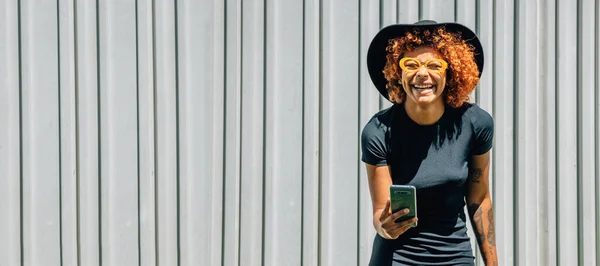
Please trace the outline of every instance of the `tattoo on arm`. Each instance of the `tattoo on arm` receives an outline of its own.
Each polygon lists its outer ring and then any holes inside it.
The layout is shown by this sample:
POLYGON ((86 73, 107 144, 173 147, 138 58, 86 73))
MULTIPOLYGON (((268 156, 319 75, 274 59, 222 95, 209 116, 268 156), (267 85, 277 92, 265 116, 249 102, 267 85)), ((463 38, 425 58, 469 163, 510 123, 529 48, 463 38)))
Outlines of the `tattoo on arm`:
POLYGON ((483 169, 477 168, 470 170, 471 182, 476 183, 480 183, 481 178, 483 175, 483 169))
POLYGON ((479 244, 483 244, 483 236, 485 235, 483 229, 483 222, 482 211, 479 204, 474 203, 470 205, 469 204, 468 209, 472 216, 472 220, 474 224, 474 233, 476 237, 479 244))
POLYGON ((482 208, 480 208, 480 204, 475 203, 468 205, 468 209, 471 215, 473 226, 474 234, 476 238, 482 252, 484 252, 483 247, 484 244, 488 244, 488 250, 486 254, 484 254, 484 261, 491 263, 491 265, 498 265, 496 255, 494 251, 496 246, 495 237, 495 232, 493 216, 493 210, 490 208, 484 215, 482 208), (487 223, 487 234, 484 228, 484 222, 483 220, 485 214, 488 220, 487 223))
POLYGON ((488 243, 492 246, 494 246, 496 245, 495 236, 494 219, 493 214, 493 210, 490 208, 488 211, 488 230, 487 239, 488 243))

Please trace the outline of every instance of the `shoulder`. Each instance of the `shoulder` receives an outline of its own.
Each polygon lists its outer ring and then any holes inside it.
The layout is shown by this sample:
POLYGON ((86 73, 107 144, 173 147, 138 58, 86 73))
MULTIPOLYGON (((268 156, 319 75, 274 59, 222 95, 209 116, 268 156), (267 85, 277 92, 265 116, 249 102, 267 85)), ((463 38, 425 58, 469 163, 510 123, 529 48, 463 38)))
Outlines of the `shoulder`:
POLYGON ((390 126, 391 122, 392 107, 387 108, 382 110, 378 112, 374 115, 371 118, 363 128, 363 135, 379 134, 383 134, 387 131, 390 126))
POLYGON ((391 116, 393 108, 391 107, 380 111, 371 118, 364 127, 361 135, 361 139, 362 161, 372 165, 387 165, 387 158, 388 150, 386 140, 386 134, 390 126, 393 117, 391 116))
POLYGON ((464 113, 463 117, 467 118, 471 125, 474 130, 477 131, 488 129, 493 129, 494 125, 493 117, 485 110, 478 105, 474 103, 465 103, 464 106, 457 108, 464 113))
POLYGON ((493 144, 494 126, 493 119, 491 115, 486 111, 481 108, 475 104, 468 104, 463 108, 466 108, 464 113, 470 123, 471 128, 473 133, 472 144, 473 144, 471 152, 472 155, 479 155, 483 154, 487 152, 491 149, 493 144))

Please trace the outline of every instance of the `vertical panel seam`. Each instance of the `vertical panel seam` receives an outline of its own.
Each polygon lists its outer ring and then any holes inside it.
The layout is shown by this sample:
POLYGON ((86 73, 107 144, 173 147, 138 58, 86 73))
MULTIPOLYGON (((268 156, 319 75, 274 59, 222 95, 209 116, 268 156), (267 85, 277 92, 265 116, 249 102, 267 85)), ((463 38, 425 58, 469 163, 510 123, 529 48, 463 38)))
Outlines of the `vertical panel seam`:
MULTIPOLYGON (((478 35, 481 34, 480 29, 480 11, 481 7, 480 0, 475 0, 475 31, 478 35)), ((456 10, 456 5, 455 8, 456 10)))
MULTIPOLYGON (((380 29, 384 27, 384 4, 385 0, 379 0, 379 25, 378 29, 380 29)), ((377 98, 378 102, 378 109, 380 110, 384 108, 384 102, 385 100, 381 98, 383 97, 379 97, 377 98)), ((396 0, 396 6, 398 6, 398 1, 400 1, 401 0, 396 0)), ((396 11, 397 14, 400 12, 396 11)))
POLYGON ((76 174, 75 183, 76 221, 76 253, 77 265, 81 265, 81 248, 80 213, 80 159, 80 151, 79 147, 80 142, 79 119, 79 74, 78 41, 77 23, 78 19, 77 12, 77 1, 73 0, 73 26, 74 38, 73 42, 74 52, 74 81, 75 117, 75 168, 76 174))
POLYGON ((98 157, 97 161, 98 181, 98 185, 97 189, 98 195, 98 231, 99 265, 102 266, 102 198, 101 194, 102 184, 102 127, 101 117, 102 119, 101 110, 102 112, 101 103, 101 62, 100 39, 101 35, 100 28, 100 0, 96 0, 96 46, 97 70, 96 68, 97 78, 97 125, 98 134, 97 143, 98 157))
MULTIPOLYGON (((457 0, 454 0, 453 5, 454 3, 453 8, 453 18, 454 22, 456 22, 458 17, 457 0)), ((477 3, 478 1, 476 0, 476 9, 475 9, 477 13, 477 3)))
POLYGON ((576 41, 576 81, 576 127, 577 131, 576 138, 576 147, 577 151, 576 156, 576 175, 577 179, 576 186, 577 199, 576 203, 577 219, 577 255, 578 265, 581 265, 583 261, 583 225, 582 214, 583 202, 582 204, 583 197, 582 184, 583 180, 582 173, 582 169, 584 166, 582 161, 583 157, 582 152, 583 152, 582 145, 583 132, 582 121, 583 110, 582 103, 582 79, 581 66, 582 62, 581 58, 582 54, 582 16, 582 0, 576 0, 576 30, 577 34, 576 41))
POLYGON ((263 64, 262 68, 263 88, 263 96, 262 117, 263 121, 262 128, 262 141, 263 145, 262 156, 262 191, 261 195, 262 199, 261 206, 262 210, 261 237, 261 264, 264 265, 265 261, 266 251, 265 253, 266 231, 266 179, 267 181, 266 172, 267 144, 267 129, 267 79, 267 66, 268 62, 267 47, 267 21, 268 17, 267 8, 267 0, 263 0, 263 52, 263 64))
POLYGON ((322 261, 322 210, 322 197, 323 193, 322 189, 323 175, 323 154, 322 150, 323 140, 323 91, 323 36, 323 0, 319 0, 319 49, 318 55, 319 71, 318 78, 319 100, 318 120, 319 128, 318 145, 319 149, 318 158, 318 229, 318 240, 317 265, 320 266, 322 261))
MULTIPOLYGON (((399 5, 398 0, 397 0, 393 2, 397 3, 396 4, 394 11, 395 11, 395 23, 399 23, 400 19, 400 12, 398 12, 398 7, 399 5)), ((361 9, 360 3, 359 4, 359 13, 361 9)), ((359 33, 360 31, 360 22, 359 24, 359 33)))
POLYGON ((20 212, 20 260, 21 266, 25 265, 24 262, 24 231, 23 229, 24 225, 24 221, 23 186, 24 181, 23 166, 23 97, 23 79, 22 74, 23 70, 22 63, 22 23, 21 0, 18 0, 17 6, 18 28, 18 55, 19 89, 19 152, 19 173, 20 177, 19 184, 20 212))
MULTIPOLYGON (((358 48, 357 55, 358 60, 357 69, 357 98, 358 102, 357 111, 357 133, 358 145, 356 146, 357 150, 357 161, 360 162, 360 155, 361 145, 360 141, 361 129, 361 121, 360 119, 362 110, 361 109, 361 61, 361 50, 362 46, 361 39, 362 36, 361 33, 362 18, 361 5, 362 0, 358 0, 358 9, 357 7, 358 15, 358 36, 357 40, 358 48)), ((360 253, 361 231, 361 207, 360 178, 360 174, 361 164, 358 162, 356 172, 357 170, 357 179, 356 181, 357 187, 356 191, 357 195, 357 218, 356 233, 358 237, 357 241, 356 260, 357 266, 361 265, 360 264, 360 259, 361 251, 360 253)), ((398 12, 396 12, 396 21, 398 21, 398 12)))
POLYGON ((61 106, 62 108, 61 94, 62 90, 61 75, 61 57, 60 48, 61 44, 60 39, 61 38, 60 31, 60 2, 61 1, 57 0, 56 4, 56 8, 57 46, 57 78, 58 87, 57 91, 58 105, 57 111, 58 117, 58 191, 59 203, 58 201, 59 209, 59 259, 60 265, 63 265, 63 216, 62 218, 63 211, 62 200, 63 196, 62 189, 63 179, 62 181, 63 174, 62 159, 63 161, 62 150, 62 113, 61 106))
MULTIPOLYGON (((481 5, 480 4, 480 0, 475 0, 475 29, 476 34, 480 36, 481 32, 480 31, 480 9, 481 5)), ((477 89, 473 91, 475 98, 475 102, 479 104, 481 104, 480 100, 481 96, 481 90, 477 89)), ((480 88, 481 84, 479 82, 476 88, 480 88)), ((455 5, 454 7, 456 11, 456 0, 455 1, 455 5)), ((456 17, 456 13, 455 11, 455 15, 456 17)))
MULTIPOLYGON (((381 29, 384 25, 384 15, 383 17, 384 11, 384 1, 386 0, 379 0, 379 25, 378 29, 381 29)), ((384 100, 381 98, 383 97, 378 97, 378 108, 379 110, 383 109, 384 105, 383 106, 384 100)), ((398 1, 400 1, 401 0, 396 0, 396 6, 398 6, 398 1)), ((396 15, 397 14, 400 12, 396 11, 396 15)))
MULTIPOLYGON (((491 51, 492 63, 491 79, 492 79, 491 91, 493 99, 497 99, 496 94, 496 64, 497 66, 496 59, 497 54, 496 49, 497 33, 494 26, 497 25, 496 16, 496 12, 497 8, 496 4, 496 0, 492 0, 492 47, 491 51)), ((492 202, 496 202, 495 200, 497 194, 495 190, 497 189, 496 182, 497 173, 496 160, 497 156, 492 156, 492 174, 494 178, 492 180, 493 191, 492 192, 492 202)), ((492 108, 491 106, 492 113, 493 118, 497 113, 495 101, 492 101, 492 108)))
POLYGON ((305 221, 305 217, 304 213, 305 209, 305 199, 304 195, 305 191, 305 146, 306 141, 305 128, 305 122, 306 82, 306 37, 306 0, 302 0, 302 75, 302 104, 301 108, 302 118, 302 122, 301 159, 301 209, 300 248, 300 265, 304 265, 304 246, 305 232, 304 227, 305 221))
MULTIPOLYGON (((383 12, 383 3, 381 3, 385 0, 379 0, 379 14, 382 14, 383 12)), ((378 24, 379 22, 378 28, 381 28, 383 23, 383 18, 381 17, 384 17, 380 15, 378 19, 378 24)))
MULTIPOLYGON (((600 229, 599 223, 600 219, 598 208, 598 204, 600 198, 598 194, 600 167, 596 162, 595 166, 595 191, 594 195, 595 199, 595 224, 596 234, 595 238, 596 248, 596 252, 595 256, 597 265, 600 261, 600 239, 598 233, 600 229)), ((594 69, 597 73, 600 67, 598 57, 600 57, 599 41, 600 31, 598 27, 600 25, 599 20, 600 22, 599 16, 595 16, 594 23, 595 31, 594 38, 595 42, 594 53, 594 69)), ((595 140, 599 139, 599 126, 600 120, 598 119, 599 111, 598 102, 594 104, 595 122, 595 140)), ((598 101, 598 98, 600 86, 600 78, 595 74, 594 83, 594 99, 598 101)), ((596 161, 597 161, 600 156, 599 149, 599 144, 597 140, 595 144, 595 152, 594 150, 596 161)), ((595 2, 595 14, 600 14, 600 6, 597 0, 595 2)))
MULTIPOLYGON (((520 227, 518 222, 519 220, 518 206, 519 200, 518 188, 519 184, 518 172, 519 164, 519 156, 518 152, 519 142, 518 136, 519 130, 518 118, 519 112, 519 107, 517 103, 519 92, 518 88, 519 82, 518 83, 519 75, 519 56, 520 52, 519 47, 519 35, 520 15, 519 0, 514 0, 513 5, 513 15, 514 19, 513 24, 513 65, 516 67, 513 70, 513 117, 513 179, 513 210, 512 208, 513 216, 513 222, 514 228, 513 235, 513 239, 519 239, 519 235, 520 227)), ((514 261, 515 265, 519 265, 519 242, 515 240, 513 247, 514 261)))
POLYGON ((137 145, 136 149, 137 165, 137 233, 138 255, 138 266, 142 266, 141 245, 141 205, 140 201, 141 191, 140 187, 141 181, 140 183, 141 177, 140 154, 140 92, 139 94, 140 86, 140 77, 139 62, 140 58, 139 53, 139 27, 138 4, 138 0, 135 0, 135 40, 136 46, 135 50, 136 64, 136 126, 137 137, 136 139, 137 145))
MULTIPOLYGON (((224 43, 223 56, 223 115, 223 143, 222 147, 223 151, 222 158, 222 166, 223 180, 225 181, 227 163, 226 156, 227 152, 226 151, 227 134, 226 117, 228 104, 227 103, 227 66, 228 68, 227 43, 228 39, 227 38, 228 31, 227 26, 228 26, 227 19, 228 1, 223 1, 224 9, 223 7, 224 16, 223 45, 224 43)), ((222 185, 221 222, 222 229, 221 236, 221 266, 224 266, 225 254, 225 212, 226 186, 226 182, 224 181, 222 185)))
MULTIPOLYGON (((598 182, 600 182, 598 177, 600 174, 600 168, 596 162, 594 170, 595 188, 596 193, 594 193, 595 214, 596 222, 596 235, 595 239, 596 245, 596 264, 600 263, 600 239, 598 235, 600 228, 597 221, 600 221, 600 215, 598 212, 598 205, 600 197, 598 195, 599 188, 598 182)), ((597 73, 599 68, 598 59, 600 51, 598 42, 599 42, 599 35, 600 30, 598 29, 599 23, 598 16, 594 16, 594 57, 594 69, 597 73)), ((594 105, 594 118, 595 122, 594 139, 598 140, 599 137, 598 134, 600 128, 599 123, 598 117, 599 113, 598 103, 596 102, 594 105)), ((598 91, 600 88, 600 79, 597 74, 594 77, 594 100, 598 101, 598 91)), ((594 148, 594 152, 596 160, 597 161, 600 156, 598 145, 599 145, 597 140, 594 148)), ((596 12, 593 14, 600 14, 600 9, 599 5, 598 0, 595 0, 595 8, 596 12)))
MULTIPOLYGON (((238 173, 236 185, 239 187, 238 194, 237 212, 238 214, 236 219, 239 225, 237 233, 237 241, 236 245, 238 246, 237 253, 237 265, 240 266, 242 261, 241 260, 242 248, 241 237, 242 233, 241 226, 242 221, 241 217, 242 213, 242 192, 243 188, 242 183, 242 168, 243 152, 242 154, 243 140, 242 128, 243 122, 243 81, 243 53, 244 49, 242 48, 244 43, 243 32, 243 24, 244 16, 242 0, 239 0, 237 8, 239 13, 238 20, 239 47, 237 47, 239 54, 239 71, 238 75, 239 83, 239 93, 236 93, 236 97, 239 104, 239 109, 236 110, 239 114, 239 119, 236 131, 236 138, 239 138, 239 143, 236 149, 237 155, 239 159, 238 166, 238 173)), ((237 108, 237 101, 236 106, 237 108)))
POLYGON ((160 266, 160 256, 159 243, 160 237, 159 230, 159 219, 158 204, 159 200, 158 187, 158 156, 159 152, 158 137, 158 123, 157 119, 158 115, 157 106, 157 93, 158 95, 157 86, 157 71, 156 40, 156 0, 151 0, 151 24, 152 26, 151 31, 152 42, 151 40, 152 58, 152 101, 153 139, 152 144, 154 149, 153 160, 153 180, 154 186, 153 190, 154 196, 154 248, 155 252, 154 257, 156 266, 160 266))
POLYGON ((179 37, 178 16, 178 0, 174 0, 174 43, 175 77, 175 113, 176 117, 175 121, 176 125, 175 131, 176 147, 176 189, 175 187, 177 221, 176 228, 176 238, 177 252, 176 257, 177 261, 177 265, 181 265, 181 216, 180 195, 179 191, 180 187, 181 173, 180 168, 181 164, 180 145, 180 105, 179 98, 180 100, 179 71, 179 37))
POLYGON ((418 5, 418 19, 419 21, 422 20, 423 16, 423 0, 419 0, 418 5))
MULTIPOLYGON (((554 43, 555 41, 554 57, 556 61, 554 72, 554 80, 555 84, 554 88, 555 102, 555 130, 556 134, 554 139, 556 150, 558 151, 560 147, 560 143, 559 141, 561 133, 560 128, 560 119, 558 119, 558 114, 560 113, 560 109, 558 93, 559 71, 559 58, 558 56, 560 47, 559 44, 559 35, 560 37, 559 22, 560 19, 559 14, 558 0, 554 0, 555 14, 555 19, 554 30, 555 36, 554 43)), ((559 230, 560 226, 560 218, 561 209, 559 208, 560 196, 560 186, 559 182, 560 160, 561 154, 557 151, 555 160, 555 198, 556 220, 555 230, 556 240, 555 252, 556 256, 556 262, 559 263, 561 255, 559 247, 560 239, 560 234, 559 230)))

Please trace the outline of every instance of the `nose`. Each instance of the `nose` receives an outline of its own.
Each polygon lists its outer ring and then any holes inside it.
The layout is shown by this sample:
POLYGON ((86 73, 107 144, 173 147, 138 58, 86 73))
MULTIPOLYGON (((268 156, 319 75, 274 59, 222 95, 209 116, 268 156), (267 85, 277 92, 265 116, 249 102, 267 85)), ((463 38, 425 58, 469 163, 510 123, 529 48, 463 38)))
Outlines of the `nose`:
POLYGON ((416 76, 420 78, 427 78, 429 74, 430 73, 426 70, 425 66, 421 66, 416 73, 416 76))

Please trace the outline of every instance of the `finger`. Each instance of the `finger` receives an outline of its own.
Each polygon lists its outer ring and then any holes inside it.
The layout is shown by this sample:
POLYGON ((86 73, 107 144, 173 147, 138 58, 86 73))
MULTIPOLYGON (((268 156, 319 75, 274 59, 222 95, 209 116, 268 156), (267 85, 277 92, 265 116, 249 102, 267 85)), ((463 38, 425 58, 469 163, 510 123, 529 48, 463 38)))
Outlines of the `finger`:
POLYGON ((386 204, 382 212, 381 213, 380 217, 380 221, 382 221, 386 218, 390 216, 390 207, 391 203, 389 197, 386 201, 386 204))
POLYGON ((405 233, 411 227, 401 227, 403 228, 398 228, 390 231, 389 230, 388 235, 390 235, 390 237, 394 238, 394 239, 399 237, 401 235, 405 233))
POLYGON ((385 230, 384 231, 385 235, 389 236, 391 240, 392 239, 395 239, 399 237, 399 236, 403 234, 411 228, 412 228, 414 224, 418 221, 418 218, 413 218, 406 221, 404 221, 400 223, 396 223, 392 226, 385 230))
POLYGON ((413 227, 413 226, 418 220, 419 219, 415 217, 398 223, 395 223, 395 226, 390 228, 392 230, 396 230, 401 228, 405 228, 407 229, 413 227))
POLYGON ((395 238, 409 230, 411 228, 410 224, 405 224, 407 225, 400 226, 390 230, 387 233, 395 238))
POLYGON ((416 217, 415 218, 409 219, 400 223, 398 227, 401 228, 406 228, 407 230, 415 225, 415 223, 419 220, 416 217))
POLYGON ((399 218, 409 213, 411 211, 407 208, 403 209, 402 209, 390 215, 389 219, 393 221, 394 222, 399 218))

